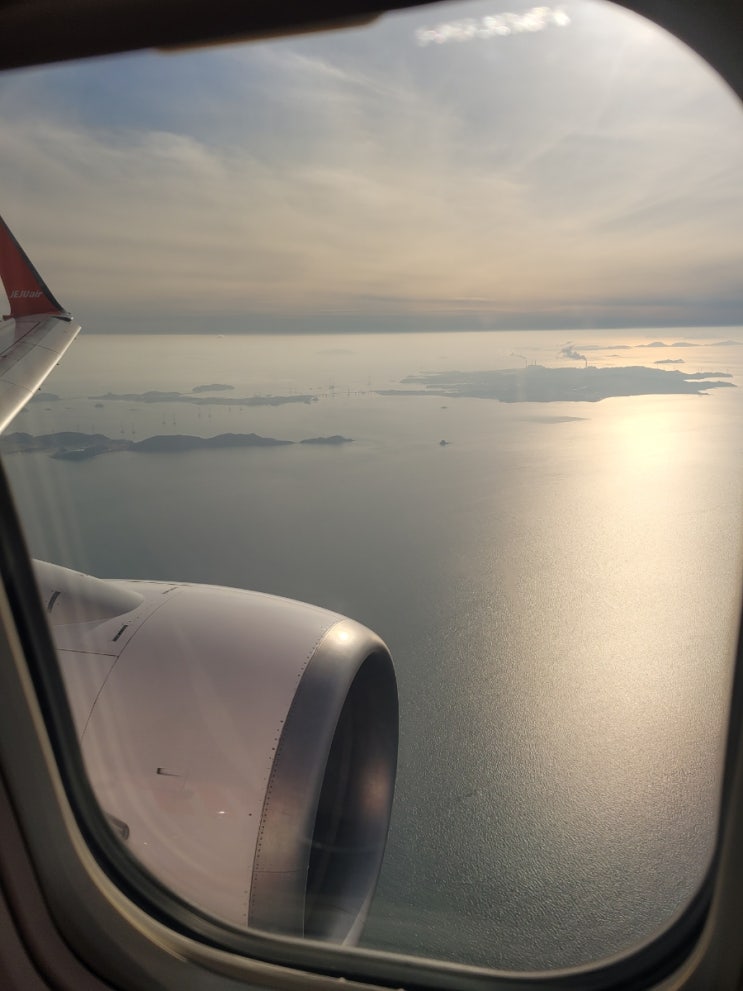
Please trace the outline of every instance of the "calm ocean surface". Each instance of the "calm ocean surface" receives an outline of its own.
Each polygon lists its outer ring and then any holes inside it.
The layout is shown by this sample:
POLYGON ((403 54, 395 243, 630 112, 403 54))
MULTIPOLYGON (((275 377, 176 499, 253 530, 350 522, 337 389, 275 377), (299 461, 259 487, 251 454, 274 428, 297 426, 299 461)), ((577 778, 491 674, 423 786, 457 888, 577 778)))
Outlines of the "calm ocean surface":
MULTIPOLYGON (((172 579, 249 587, 317 603, 367 623, 387 641, 395 658, 401 699, 401 748, 395 805, 385 863, 364 941, 374 946, 521 970, 575 965, 626 949, 667 924, 697 890, 712 853, 741 575, 742 389, 720 388, 703 395, 649 395, 588 402, 510 403, 461 397, 382 395, 412 373, 517 368, 534 361, 553 367, 582 367, 557 356, 570 334, 563 332, 297 337, 81 337, 46 386, 59 400, 35 401, 10 428, 36 434, 72 429, 140 440, 153 434, 247 432, 293 440, 342 433, 352 444, 144 455, 126 451, 75 463, 27 453, 5 457, 33 555, 103 576, 172 579), (317 402, 253 407, 90 399, 100 394, 181 391, 212 382, 235 386, 229 396, 312 394, 317 402)), ((574 332, 573 344, 607 346, 586 352, 590 364, 724 372, 743 384, 743 347, 711 345, 743 331, 574 332), (608 346, 687 340, 697 347, 612 349, 608 346)))

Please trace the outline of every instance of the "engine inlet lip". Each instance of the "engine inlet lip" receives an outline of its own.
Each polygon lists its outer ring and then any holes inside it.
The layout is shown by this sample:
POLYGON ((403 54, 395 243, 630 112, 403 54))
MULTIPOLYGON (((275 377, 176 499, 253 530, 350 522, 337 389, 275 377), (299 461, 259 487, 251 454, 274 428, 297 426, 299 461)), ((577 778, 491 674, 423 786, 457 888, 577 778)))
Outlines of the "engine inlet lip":
POLYGON ((393 664, 385 644, 365 627, 345 619, 327 631, 304 670, 278 742, 262 811, 251 880, 248 925, 265 931, 350 943, 358 937, 369 906, 381 865, 391 811, 398 748, 398 704, 393 664))

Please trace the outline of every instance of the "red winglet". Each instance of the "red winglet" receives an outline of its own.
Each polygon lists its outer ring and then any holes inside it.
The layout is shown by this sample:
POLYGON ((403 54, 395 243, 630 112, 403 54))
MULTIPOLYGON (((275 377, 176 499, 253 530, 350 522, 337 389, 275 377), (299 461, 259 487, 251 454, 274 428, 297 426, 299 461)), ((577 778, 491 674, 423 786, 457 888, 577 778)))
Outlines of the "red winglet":
POLYGON ((65 314, 64 309, 55 298, 1 217, 0 218, 0 276, 10 303, 10 318, 54 313, 65 314))

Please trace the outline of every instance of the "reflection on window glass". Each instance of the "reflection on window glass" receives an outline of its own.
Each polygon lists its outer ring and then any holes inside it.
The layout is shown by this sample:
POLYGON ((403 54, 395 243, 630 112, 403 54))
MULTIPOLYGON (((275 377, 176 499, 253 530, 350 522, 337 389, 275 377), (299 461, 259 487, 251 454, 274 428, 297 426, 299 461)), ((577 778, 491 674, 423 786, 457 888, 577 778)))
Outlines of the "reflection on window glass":
POLYGON ((91 780, 121 840, 180 895, 237 924, 521 971, 579 965, 627 950, 669 924, 697 892, 712 855, 740 587, 742 313, 743 134, 739 108, 709 68, 658 29, 616 7, 572 0, 559 6, 455 4, 398 13, 364 29, 172 56, 142 54, 7 75, 0 88, 5 218, 57 295, 84 326, 80 340, 0 442, 34 557, 91 780), (383 648, 367 631, 321 610, 348 616, 381 636, 393 655, 397 688, 383 648), (316 607, 182 583, 256 590, 316 607))

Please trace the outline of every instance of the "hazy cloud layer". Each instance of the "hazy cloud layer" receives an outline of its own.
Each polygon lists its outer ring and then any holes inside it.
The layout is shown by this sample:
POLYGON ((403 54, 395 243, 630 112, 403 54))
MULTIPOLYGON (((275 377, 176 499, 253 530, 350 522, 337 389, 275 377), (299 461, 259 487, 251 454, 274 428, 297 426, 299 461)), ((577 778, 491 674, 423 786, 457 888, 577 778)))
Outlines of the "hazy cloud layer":
MULTIPOLYGON (((557 29, 478 37, 466 44, 418 44, 415 32, 431 23, 427 9, 386 17, 375 28, 177 56, 140 55, 5 75, 0 90, 0 127, 3 133, 1 210, 52 286, 90 330, 296 330, 440 327, 635 326, 734 323, 741 319, 743 119, 734 98, 698 59, 633 15, 603 4, 562 4, 569 22, 557 29)), ((488 4, 453 6, 458 20, 499 14, 488 4)), ((523 15, 534 5, 517 3, 508 8, 523 15)), ((444 6, 436 11, 437 23, 448 18, 444 6)))
POLYGON ((653 341, 653 342, 635 345, 640 348, 687 348, 700 346, 696 343, 685 341, 679 341, 670 343, 666 343, 661 341, 653 341))

